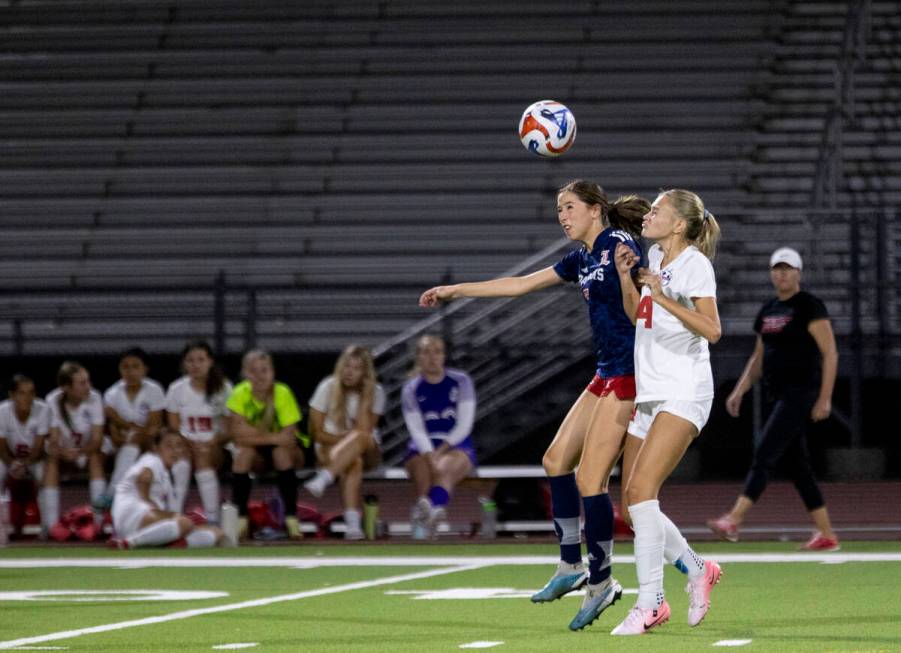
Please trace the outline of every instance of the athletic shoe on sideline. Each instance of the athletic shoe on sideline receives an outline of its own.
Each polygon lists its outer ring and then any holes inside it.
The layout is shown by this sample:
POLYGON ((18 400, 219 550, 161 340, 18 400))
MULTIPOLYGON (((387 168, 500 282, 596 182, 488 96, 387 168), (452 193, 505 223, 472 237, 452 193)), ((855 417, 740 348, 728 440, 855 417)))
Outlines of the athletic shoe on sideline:
POLYGON ((595 621, 607 607, 612 605, 621 598, 623 590, 620 584, 611 577, 607 582, 596 585, 586 584, 586 591, 581 608, 569 625, 569 629, 574 631, 581 630, 595 621))
POLYGON ((818 531, 812 536, 810 540, 803 545, 798 550, 820 552, 828 552, 837 551, 841 548, 840 543, 837 537, 828 538, 818 531))
POLYGON ((532 603, 540 603, 554 601, 571 592, 580 589, 587 583, 588 573, 582 563, 572 564, 560 560, 555 573, 541 590, 531 596, 532 603))
POLYGON ((708 520, 707 525, 714 533, 724 540, 731 542, 737 542, 739 538, 738 525, 730 518, 726 514, 716 519, 708 520))
POLYGON ((324 494, 328 486, 327 478, 318 474, 311 479, 307 481, 303 484, 304 489, 316 498, 321 498, 324 494))
POLYGON ((431 502, 425 497, 420 497, 414 505, 411 511, 411 518, 410 522, 411 530, 411 538, 415 540, 425 540, 428 536, 427 520, 431 512, 431 502))
POLYGON ((348 541, 357 541, 365 539, 365 534, 361 528, 351 529, 353 528, 348 528, 344 534, 344 539, 348 541))
POLYGON ((439 531, 440 525, 447 522, 447 515, 446 510, 442 505, 437 507, 433 507, 428 517, 427 524, 428 535, 429 539, 436 539, 439 531))
POLYGON ((710 595, 714 587, 721 579, 722 571, 718 563, 712 560, 705 560, 705 569, 704 574, 695 579, 690 579, 685 588, 689 596, 688 624, 693 627, 698 625, 704 618, 710 608, 710 595))
POLYGON ((611 631, 611 635, 642 635, 654 628, 668 622, 670 615, 670 609, 665 599, 662 604, 656 608, 642 608, 637 605, 633 607, 623 622, 611 631))
POLYGON ((304 536, 300 526, 299 520, 293 516, 285 517, 285 529, 286 529, 288 538, 295 540, 303 539, 304 536))

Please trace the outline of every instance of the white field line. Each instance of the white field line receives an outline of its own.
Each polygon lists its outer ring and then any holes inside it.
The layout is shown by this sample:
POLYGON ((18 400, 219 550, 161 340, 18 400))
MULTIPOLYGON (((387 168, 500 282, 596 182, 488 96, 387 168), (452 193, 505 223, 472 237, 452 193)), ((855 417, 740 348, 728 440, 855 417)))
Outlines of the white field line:
POLYGON ((430 570, 318 589, 245 601, 237 603, 181 611, 163 615, 41 635, 0 642, 0 649, 8 649, 51 641, 63 640, 90 634, 101 633, 140 626, 157 624, 205 615, 270 605, 276 603, 320 596, 433 577, 453 573, 478 569, 482 565, 474 564, 461 565, 430 570))
MULTIPOLYGON (((180 557, 126 557, 112 553, 104 558, 38 558, 0 559, 0 569, 49 568, 111 568, 128 569, 162 567, 201 568, 262 567, 308 569, 324 567, 407 567, 411 566, 428 567, 457 566, 464 562, 469 565, 484 566, 556 565, 559 561, 558 556, 463 556, 457 557, 435 556, 351 557, 180 557)), ((705 553, 704 556, 725 563, 802 563, 901 562, 901 552, 887 553, 705 553)), ((635 561, 633 555, 613 555, 613 564, 629 564, 635 561)))

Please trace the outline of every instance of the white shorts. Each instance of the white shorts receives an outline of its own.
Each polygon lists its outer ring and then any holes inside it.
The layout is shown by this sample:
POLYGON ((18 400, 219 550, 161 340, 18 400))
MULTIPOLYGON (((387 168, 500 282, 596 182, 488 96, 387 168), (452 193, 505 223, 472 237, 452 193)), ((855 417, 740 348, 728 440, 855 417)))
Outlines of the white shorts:
MULTIPOLYGON (((44 464, 41 460, 28 466, 29 471, 33 480, 39 485, 41 484, 43 479, 44 464)), ((2 492, 2 485, 8 473, 9 467, 0 459, 0 492, 2 492)))
POLYGON ((116 497, 111 510, 113 525, 116 536, 120 538, 126 538, 131 536, 141 528, 141 523, 145 515, 155 508, 143 501, 127 499, 116 497))
POLYGON ((708 420, 712 408, 713 398, 699 401, 672 400, 643 402, 635 405, 635 411, 628 427, 628 433, 640 439, 645 439, 658 413, 663 412, 669 413, 686 420, 694 425, 699 433, 708 420))

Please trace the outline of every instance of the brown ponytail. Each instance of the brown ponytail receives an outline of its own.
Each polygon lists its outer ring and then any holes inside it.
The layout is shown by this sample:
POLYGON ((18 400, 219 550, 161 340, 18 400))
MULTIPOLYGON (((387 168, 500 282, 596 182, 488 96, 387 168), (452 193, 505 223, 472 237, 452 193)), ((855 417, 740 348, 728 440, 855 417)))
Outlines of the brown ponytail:
POLYGON ((569 182, 558 190, 558 196, 563 193, 570 192, 577 196, 579 200, 589 206, 597 205, 601 207, 601 222, 603 226, 625 231, 631 235, 637 240, 641 234, 643 216, 650 210, 650 202, 640 196, 634 195, 621 196, 611 204, 604 189, 600 185, 579 179, 569 182))

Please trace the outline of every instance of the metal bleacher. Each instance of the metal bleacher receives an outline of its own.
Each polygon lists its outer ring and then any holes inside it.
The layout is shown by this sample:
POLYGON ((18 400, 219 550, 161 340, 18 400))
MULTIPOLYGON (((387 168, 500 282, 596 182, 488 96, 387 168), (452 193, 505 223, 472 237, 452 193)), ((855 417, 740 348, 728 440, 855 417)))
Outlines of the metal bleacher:
POLYGON ((559 239, 553 212, 553 190, 573 177, 597 178, 611 193, 638 192, 651 196, 659 186, 691 185, 725 216, 744 201, 738 183, 747 173, 752 82, 766 43, 771 3, 758 0, 724 12, 714 0, 679 3, 569 3, 533 6, 505 0, 449 6, 441 2, 351 0, 347 2, 153 1, 47 3, 25 0, 1 7, 4 51, 0 58, 0 328, 7 354, 109 353, 137 340, 153 351, 176 351, 186 333, 211 333, 218 299, 225 307, 225 347, 233 352, 254 339, 279 351, 335 351, 351 339, 374 345, 405 329, 422 315, 414 304, 421 289, 445 279, 492 277, 559 239), (569 103, 579 121, 578 145, 559 161, 542 161, 527 154, 516 140, 515 127, 523 107, 545 96, 569 103))

